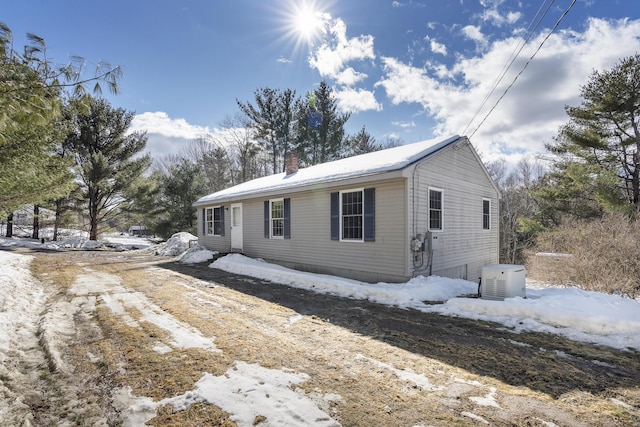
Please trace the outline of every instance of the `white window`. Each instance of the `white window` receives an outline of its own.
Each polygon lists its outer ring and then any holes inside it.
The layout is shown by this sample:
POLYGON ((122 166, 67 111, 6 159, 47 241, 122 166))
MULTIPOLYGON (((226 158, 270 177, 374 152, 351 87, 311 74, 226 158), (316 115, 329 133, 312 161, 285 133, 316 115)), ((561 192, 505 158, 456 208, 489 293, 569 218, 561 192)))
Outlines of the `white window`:
POLYGON ((214 235, 218 236, 223 235, 223 225, 224 221, 223 216, 224 214, 222 205, 221 207, 205 208, 205 235, 214 235))
POLYGON ((429 192, 429 227, 428 227, 430 231, 438 231, 443 230, 443 191, 439 189, 431 189, 430 187, 429 192))
POLYGON ((490 230, 491 228, 491 200, 489 199, 484 199, 483 197, 482 204, 482 226, 483 230, 490 230))
POLYGON ((363 207, 363 190, 358 190, 354 191, 345 191, 340 193, 341 225, 341 240, 354 240, 363 241, 364 210, 363 207))
POLYGON ((275 200, 270 200, 270 238, 284 238, 284 199, 279 199, 275 200))

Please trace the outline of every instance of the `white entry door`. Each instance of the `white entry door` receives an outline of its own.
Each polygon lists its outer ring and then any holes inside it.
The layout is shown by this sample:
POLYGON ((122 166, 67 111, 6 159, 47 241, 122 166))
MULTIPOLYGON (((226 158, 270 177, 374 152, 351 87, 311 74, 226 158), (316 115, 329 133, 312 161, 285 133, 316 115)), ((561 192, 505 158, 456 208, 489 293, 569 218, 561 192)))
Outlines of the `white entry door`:
POLYGON ((242 204, 231 204, 231 250, 235 252, 243 252, 243 237, 242 214, 242 204))

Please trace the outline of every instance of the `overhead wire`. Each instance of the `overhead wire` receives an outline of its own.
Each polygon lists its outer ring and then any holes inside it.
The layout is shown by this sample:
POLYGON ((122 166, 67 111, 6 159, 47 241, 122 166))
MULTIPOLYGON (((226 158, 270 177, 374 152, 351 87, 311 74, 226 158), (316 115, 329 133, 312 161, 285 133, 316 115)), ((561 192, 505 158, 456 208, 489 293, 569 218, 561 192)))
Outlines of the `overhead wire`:
POLYGON ((562 21, 573 7, 578 0, 572 0, 571 4, 568 7, 563 13, 552 28, 541 42, 537 48, 512 81, 492 107, 475 129, 468 138, 474 137, 473 136, 484 123, 507 93, 515 83, 520 76, 525 70, 541 49, 550 36, 553 34, 562 21))
POLYGON ((526 31, 526 37, 524 38, 515 46, 513 51, 505 63, 501 71, 496 78, 487 94, 486 94, 477 110, 462 132, 461 134, 464 135, 473 122, 483 109, 485 105, 517 58, 518 58, 525 45, 527 44, 550 9, 555 0, 551 0, 548 5, 542 16, 538 17, 547 0, 543 0, 528 27, 526 31))

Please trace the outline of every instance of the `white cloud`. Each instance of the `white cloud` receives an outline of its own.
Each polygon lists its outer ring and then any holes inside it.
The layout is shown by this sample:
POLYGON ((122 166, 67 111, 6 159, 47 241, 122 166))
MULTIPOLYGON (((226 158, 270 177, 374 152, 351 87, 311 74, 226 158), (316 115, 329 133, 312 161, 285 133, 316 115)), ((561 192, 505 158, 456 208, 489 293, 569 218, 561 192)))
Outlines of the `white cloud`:
POLYGON ((338 106, 342 112, 352 112, 356 113, 362 111, 373 110, 378 111, 382 111, 382 105, 376 101, 373 92, 362 89, 347 88, 344 88, 333 91, 336 98, 338 106))
POLYGON ((438 95, 438 91, 441 85, 436 79, 429 77, 424 69, 411 66, 403 63, 394 58, 384 57, 382 59, 385 76, 375 86, 382 86, 386 91, 387 95, 393 104, 408 103, 420 103, 429 109, 430 101, 438 95))
POLYGON ((374 38, 370 35, 361 35, 357 37, 348 38, 346 34, 346 24, 340 18, 328 21, 328 39, 323 42, 312 54, 309 59, 310 66, 318 70, 321 76, 333 79, 337 79, 348 63, 352 61, 369 59, 373 60, 375 57, 373 46, 374 38))
POLYGON ((351 67, 347 67, 336 75, 335 78, 337 82, 342 85, 351 86, 364 79, 368 76, 364 73, 358 72, 351 67))
POLYGON ((516 12, 510 11, 505 14, 499 10, 500 6, 504 3, 504 0, 490 0, 486 1, 480 1, 480 4, 485 8, 480 16, 481 21, 486 22, 499 27, 508 24, 512 25, 518 21, 522 16, 521 12, 516 12))
POLYGON ((462 28, 462 32, 465 37, 471 40, 476 42, 481 48, 487 45, 487 41, 485 36, 481 31, 480 27, 472 25, 468 25, 462 28))
POLYGON ((442 44, 431 38, 432 39, 428 39, 430 43, 430 47, 432 52, 441 54, 445 56, 447 55, 447 47, 443 44, 442 44))
POLYGON ((184 155, 187 147, 196 140, 203 139, 225 146, 231 145, 235 139, 243 137, 243 129, 210 129, 206 127, 191 124, 182 118, 176 119, 170 118, 166 112, 147 112, 134 116, 128 132, 146 132, 147 138, 146 152, 150 153, 155 158, 161 158, 171 155, 184 155))
MULTIPOLYGON (((585 84, 593 71, 611 69, 621 58, 633 55, 640 50, 640 20, 628 20, 610 21, 593 18, 587 21, 584 32, 565 30, 553 34, 471 140, 488 161, 502 156, 516 160, 523 155, 544 152, 544 143, 550 142, 557 133, 559 126, 567 122, 564 105, 579 105, 580 86, 585 84)), ((382 57, 384 75, 376 85, 384 88, 388 97, 394 104, 415 103, 421 105, 426 113, 438 122, 436 135, 461 134, 470 121, 520 40, 516 38, 509 38, 488 44, 485 52, 472 57, 457 57, 457 62, 447 70, 441 65, 421 69, 405 64, 394 58, 382 57), (444 75, 456 77, 456 85, 439 79, 444 75)), ((547 33, 543 33, 530 43, 469 128, 463 133, 470 135, 531 56, 547 33)))
POLYGON ((131 124, 130 131, 141 131, 149 133, 153 133, 162 135, 166 137, 175 137, 187 139, 196 139, 210 132, 209 128, 190 124, 186 120, 181 118, 175 119, 170 118, 166 112, 146 112, 135 116, 134 117, 131 124))
POLYGON ((411 128, 416 127, 416 125, 414 121, 412 120, 408 122, 402 122, 396 121, 392 122, 392 125, 397 126, 403 128, 411 128))

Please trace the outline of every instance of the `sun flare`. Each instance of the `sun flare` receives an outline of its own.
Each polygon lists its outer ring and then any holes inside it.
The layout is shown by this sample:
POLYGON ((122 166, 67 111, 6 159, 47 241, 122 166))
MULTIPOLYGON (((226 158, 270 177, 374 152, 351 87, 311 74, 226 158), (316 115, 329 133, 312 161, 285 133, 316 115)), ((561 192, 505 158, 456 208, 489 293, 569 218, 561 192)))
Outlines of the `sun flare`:
POLYGON ((296 50, 308 48, 316 44, 323 36, 326 32, 327 26, 331 19, 331 15, 322 8, 318 1, 310 0, 305 1, 293 0, 288 0, 286 8, 281 12, 284 19, 285 34, 283 34, 283 38, 294 44, 296 50))
POLYGON ((318 36, 322 29, 322 24, 321 13, 313 9, 307 5, 306 5, 295 11, 295 15, 293 17, 293 27, 296 33, 304 40, 309 43, 313 41, 318 36))

